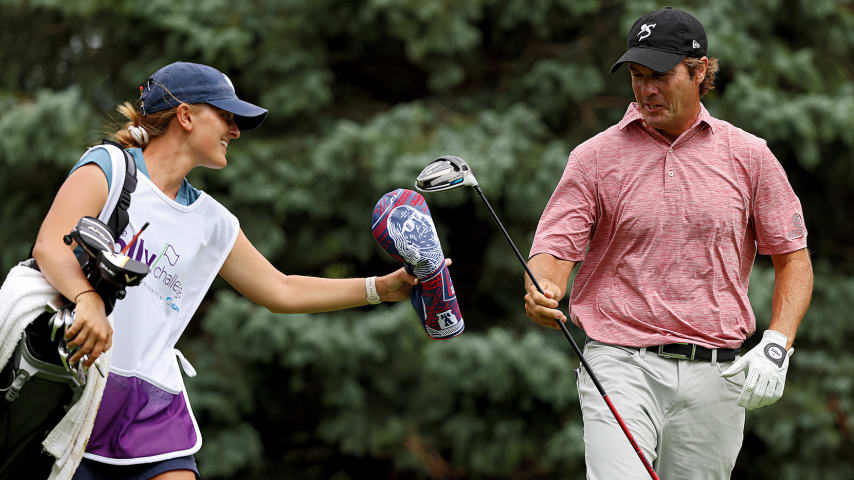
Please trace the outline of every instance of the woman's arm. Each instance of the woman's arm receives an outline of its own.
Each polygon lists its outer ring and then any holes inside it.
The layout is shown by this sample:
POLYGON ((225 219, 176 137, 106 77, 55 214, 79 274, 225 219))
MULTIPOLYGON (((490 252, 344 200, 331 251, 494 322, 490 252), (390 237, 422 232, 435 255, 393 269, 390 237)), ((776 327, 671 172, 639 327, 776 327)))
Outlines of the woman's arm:
MULTIPOLYGON (((366 305, 367 301, 364 278, 334 279, 292 275, 286 275, 279 271, 254 247, 241 230, 233 248, 219 272, 221 276, 244 296, 275 313, 309 313, 339 310, 366 305)), ((396 301, 408 298, 411 287, 417 283, 418 279, 401 268, 390 274, 377 278, 377 289, 382 301, 396 301)))
POLYGON ((94 289, 84 275, 72 250, 62 240, 83 216, 97 216, 107 199, 108 187, 103 171, 95 164, 87 164, 74 171, 65 181, 56 195, 53 203, 40 228, 33 251, 33 255, 42 273, 51 285, 67 298, 76 302, 75 321, 66 333, 66 338, 74 338, 67 344, 72 348, 82 344, 81 349, 70 358, 71 363, 77 362, 84 354, 88 354, 87 367, 93 363, 101 353, 111 347, 112 329, 107 321, 103 301, 95 292, 81 293, 94 289))

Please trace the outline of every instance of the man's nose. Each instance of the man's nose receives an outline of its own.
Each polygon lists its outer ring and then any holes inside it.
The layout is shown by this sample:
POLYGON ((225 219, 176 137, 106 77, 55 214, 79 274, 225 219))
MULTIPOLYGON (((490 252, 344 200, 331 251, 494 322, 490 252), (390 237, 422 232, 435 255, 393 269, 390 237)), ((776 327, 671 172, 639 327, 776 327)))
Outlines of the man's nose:
POLYGON ((644 96, 649 97, 653 96, 659 93, 658 87, 655 81, 651 80, 644 80, 641 86, 641 92, 644 96))

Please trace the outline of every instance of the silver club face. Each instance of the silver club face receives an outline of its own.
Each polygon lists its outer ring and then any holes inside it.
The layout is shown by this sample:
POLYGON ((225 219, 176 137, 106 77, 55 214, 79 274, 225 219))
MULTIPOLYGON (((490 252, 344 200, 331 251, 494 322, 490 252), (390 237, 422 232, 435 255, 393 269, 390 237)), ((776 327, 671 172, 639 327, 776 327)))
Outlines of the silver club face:
POLYGON ((459 157, 449 155, 437 158, 433 161, 418 175, 415 185, 417 190, 425 192, 441 191, 466 186, 478 186, 477 181, 467 163, 459 157))
POLYGON ((114 241, 109 229, 104 223, 93 217, 82 217, 79 221, 75 228, 76 232, 79 236, 79 242, 81 247, 85 249, 90 256, 95 257, 101 251, 105 251, 112 252, 114 241))

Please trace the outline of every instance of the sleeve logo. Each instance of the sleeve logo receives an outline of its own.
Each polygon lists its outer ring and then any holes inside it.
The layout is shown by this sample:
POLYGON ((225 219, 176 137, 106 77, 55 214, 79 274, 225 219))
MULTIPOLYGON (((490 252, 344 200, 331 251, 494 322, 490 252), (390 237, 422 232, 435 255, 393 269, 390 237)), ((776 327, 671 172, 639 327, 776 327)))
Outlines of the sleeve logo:
POLYGON ((803 237, 805 234, 805 230, 803 220, 799 213, 794 213, 791 220, 792 225, 791 229, 787 232, 787 240, 792 240, 803 237))

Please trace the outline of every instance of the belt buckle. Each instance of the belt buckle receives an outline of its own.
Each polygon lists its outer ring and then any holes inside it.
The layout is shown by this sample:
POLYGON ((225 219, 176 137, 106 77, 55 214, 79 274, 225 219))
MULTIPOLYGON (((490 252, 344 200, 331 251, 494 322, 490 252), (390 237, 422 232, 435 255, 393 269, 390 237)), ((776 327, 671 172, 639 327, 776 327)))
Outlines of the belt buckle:
POLYGON ((690 355, 675 353, 665 352, 664 349, 665 345, 659 345, 657 354, 663 358, 667 358, 681 360, 694 360, 696 351, 696 345, 687 343, 677 343, 683 345, 691 345, 691 350, 690 355))

